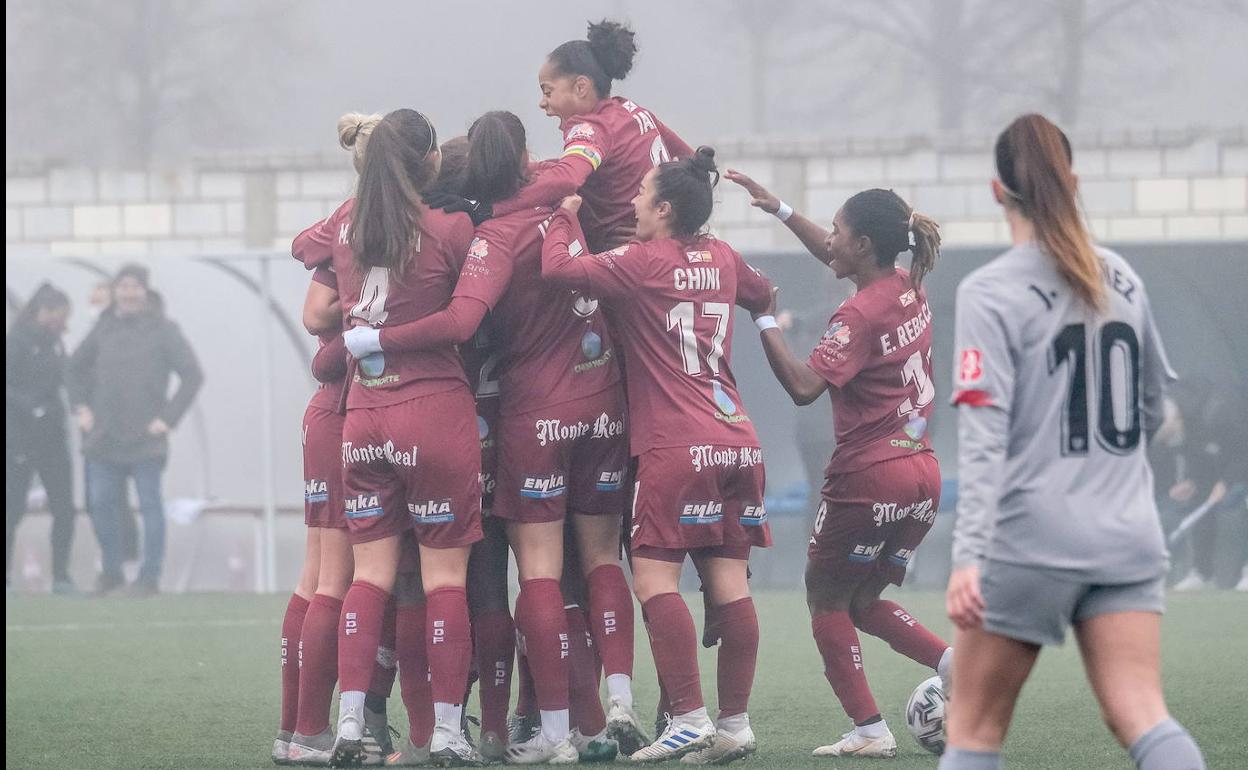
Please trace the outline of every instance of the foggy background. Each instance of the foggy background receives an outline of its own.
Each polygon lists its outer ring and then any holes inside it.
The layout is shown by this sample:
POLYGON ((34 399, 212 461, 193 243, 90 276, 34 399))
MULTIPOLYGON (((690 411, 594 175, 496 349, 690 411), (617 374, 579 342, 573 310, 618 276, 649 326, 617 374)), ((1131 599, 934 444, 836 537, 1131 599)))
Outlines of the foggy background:
MULTIPOLYGON (((946 247, 928 286, 935 318, 938 400, 948 394, 953 291, 958 279, 1000 250, 1008 233, 988 192, 990 139, 1020 112, 1043 111, 1071 135, 1092 232, 1125 255, 1145 278, 1179 374, 1208 376, 1238 394, 1248 389, 1248 311, 1240 299, 1248 280, 1248 0, 738 0, 431 3, 267 0, 11 0, 6 3, 6 282, 9 316, 44 279, 66 289, 75 305, 65 343, 71 352, 95 321, 86 297, 126 260, 144 261, 205 369, 205 387, 173 437, 164 493, 170 518, 167 588, 248 588, 259 585, 265 479, 271 477, 279 510, 277 584, 292 585, 302 553, 300 419, 313 386, 306 368, 316 341, 302 332, 298 317, 308 275, 288 258, 291 235, 332 211, 352 189, 350 159, 336 144, 335 122, 343 112, 415 107, 429 114, 443 139, 461 133, 483 111, 507 108, 524 119, 533 151, 549 157, 561 149, 557 124, 538 110, 537 71, 551 48, 585 34, 586 21, 611 18, 632 23, 640 50, 631 75, 612 89, 650 109, 691 144, 714 143, 724 164, 741 167, 823 222, 858 188, 888 186, 942 223, 946 247), (271 389, 273 466, 263 463, 264 385, 271 389)), ((803 410, 793 408, 766 366, 752 326, 741 316, 732 365, 764 445, 777 548, 755 563, 760 581, 797 586, 810 517, 808 479, 826 463, 832 424, 825 400, 803 410)), ((809 350, 834 306, 851 291, 803 253, 781 225, 749 209, 745 194, 726 183, 716 193, 715 231, 776 280, 801 326, 788 336, 795 350, 809 350)), ((14 578, 21 586, 47 587, 47 516, 31 515, 22 525, 14 578)), ((950 516, 941 516, 919 563, 930 586, 943 579, 950 516)), ((933 437, 946 477, 956 476, 954 415, 942 406, 933 421, 933 437)), ((96 543, 82 515, 74 549, 76 580, 90 585, 96 543)))
POLYGON ((631 76, 614 88, 653 110, 694 145, 726 138, 928 135, 937 132, 991 133, 1023 111, 1043 111, 1069 130, 1241 125, 1248 118, 1248 4, 1242 0, 686 0, 675 2, 454 2, 239 0, 9 0, 6 4, 6 161, 54 160, 126 167, 175 162, 206 152, 333 151, 335 120, 345 111, 385 112, 401 106, 426 111, 445 138, 462 132, 476 115, 491 109, 512 109, 526 122, 534 149, 547 154, 559 149, 558 127, 538 110, 537 72, 547 52, 566 40, 583 38, 587 20, 609 17, 633 22, 640 51, 631 76))

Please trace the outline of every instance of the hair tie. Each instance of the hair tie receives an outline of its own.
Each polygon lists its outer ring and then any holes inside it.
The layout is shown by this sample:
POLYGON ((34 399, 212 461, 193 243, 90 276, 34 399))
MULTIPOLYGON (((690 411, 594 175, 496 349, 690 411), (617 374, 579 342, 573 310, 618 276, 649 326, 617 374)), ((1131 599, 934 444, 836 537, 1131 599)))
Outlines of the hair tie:
POLYGON ((910 214, 907 226, 908 244, 912 250, 917 244, 914 231, 914 224, 916 213, 912 209, 912 213, 910 214))
POLYGON ((423 157, 427 157, 432 151, 436 138, 433 126, 425 114, 418 110, 417 112, 425 123, 429 130, 430 136, 430 143, 423 157))

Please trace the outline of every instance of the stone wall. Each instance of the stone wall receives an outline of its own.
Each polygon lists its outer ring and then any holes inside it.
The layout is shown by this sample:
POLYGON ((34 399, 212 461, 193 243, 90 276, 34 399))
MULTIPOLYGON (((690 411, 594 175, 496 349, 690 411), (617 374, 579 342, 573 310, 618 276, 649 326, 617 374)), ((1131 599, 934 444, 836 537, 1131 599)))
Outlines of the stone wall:
MULTIPOLYGON (((345 154, 326 155, 225 156, 203 159, 181 168, 145 172, 11 165, 6 168, 6 252, 11 256, 173 255, 285 250, 298 230, 327 215, 349 194, 355 177, 345 154)), ((740 169, 779 192, 792 206, 826 223, 849 194, 870 186, 892 187, 921 211, 940 220, 947 245, 1002 244, 1008 235, 987 183, 993 174, 990 136, 937 139, 726 141, 716 145, 721 165, 740 169)), ((1117 242, 1248 239, 1248 127, 1220 131, 1128 132, 1074 135, 1076 164, 1089 221, 1097 238, 1117 242)), ((745 195, 725 182, 718 192, 714 231, 743 251, 791 247, 796 243, 768 217, 750 208, 745 195)))

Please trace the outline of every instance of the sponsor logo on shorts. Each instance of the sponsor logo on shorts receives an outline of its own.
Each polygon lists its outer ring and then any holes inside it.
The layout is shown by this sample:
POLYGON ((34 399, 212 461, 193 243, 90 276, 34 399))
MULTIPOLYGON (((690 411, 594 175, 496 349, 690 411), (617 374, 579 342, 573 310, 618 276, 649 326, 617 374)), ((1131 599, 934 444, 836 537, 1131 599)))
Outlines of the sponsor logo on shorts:
POLYGON ((344 466, 357 463, 367 463, 385 461, 393 465, 409 467, 415 467, 418 450, 417 446, 412 446, 410 451, 396 449, 393 441, 388 441, 380 446, 372 444, 357 447, 351 442, 342 442, 342 459, 344 466))
POLYGON ((377 493, 363 493, 347 499, 345 503, 345 514, 348 519, 358 520, 383 516, 384 512, 377 493))
POLYGON ((698 445, 689 447, 692 465, 695 471, 700 473, 704 468, 718 467, 723 468, 747 468, 762 465, 762 454, 761 449, 752 447, 717 447, 713 445, 698 445))
POLYGON ((740 523, 745 526, 762 526, 767 520, 767 513, 763 504, 755 504, 745 506, 740 518, 740 523))
POLYGON ((679 519, 681 524, 699 525, 704 524, 713 524, 722 521, 722 502, 714 501, 684 503, 679 519))
POLYGON ((912 516, 921 521, 930 521, 934 516, 932 509, 934 501, 930 498, 907 506, 900 506, 896 503, 874 503, 872 507, 874 515, 874 521, 877 527, 881 526, 886 523, 893 523, 912 516))
POLYGON ((549 499, 563 495, 566 491, 566 484, 564 474, 556 473, 547 476, 535 477, 525 477, 521 491, 521 496, 530 499, 549 499))
POLYGON ((450 497, 437 500, 433 500, 416 503, 408 503, 408 510, 415 524, 420 525, 444 523, 454 521, 450 497))
POLYGON ((327 502, 329 498, 327 482, 320 480, 313 479, 305 481, 305 502, 310 503, 318 503, 327 502))
POLYGON ((597 481, 597 491, 610 492, 619 491, 623 486, 624 470, 618 470, 616 471, 605 471, 601 472, 597 481))
POLYGON ((912 549, 901 548, 899 549, 888 557, 889 561, 899 566, 906 567, 909 563, 914 553, 912 549))
POLYGON ((866 544, 856 544, 848 557, 850 561, 862 563, 868 563, 876 560, 880 555, 885 544, 882 542, 872 545, 866 544))
POLYGON ((549 443, 579 439, 588 435, 593 439, 608 439, 624 435, 625 425, 623 419, 614 419, 603 411, 592 424, 578 421, 569 423, 556 419, 541 419, 535 421, 536 437, 540 446, 545 447, 549 443))

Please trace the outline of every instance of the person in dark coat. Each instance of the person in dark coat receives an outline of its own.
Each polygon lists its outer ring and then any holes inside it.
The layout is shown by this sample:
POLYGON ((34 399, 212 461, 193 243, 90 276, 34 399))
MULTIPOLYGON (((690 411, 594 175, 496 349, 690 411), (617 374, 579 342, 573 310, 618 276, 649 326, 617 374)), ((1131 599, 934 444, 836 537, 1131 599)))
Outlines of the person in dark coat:
POLYGON ((177 325, 166 318, 149 287, 147 269, 136 264, 123 266, 112 283, 112 303, 74 353, 69 366, 69 394, 83 438, 83 451, 90 468, 87 493, 104 564, 96 590, 102 594, 123 586, 120 499, 128 477, 134 480, 143 522, 143 560, 138 579, 131 589, 136 595, 150 595, 158 590, 166 544, 161 480, 168 453, 168 434, 184 415, 204 380, 197 359, 177 325), (171 375, 177 375, 178 388, 169 396, 171 375))
POLYGON ((43 283, 35 292, 16 317, 6 341, 6 591, 8 587, 16 530, 26 511, 28 494, 33 477, 37 474, 46 493, 48 509, 53 518, 51 533, 53 593, 75 596, 78 592, 67 573, 76 515, 73 497, 73 470, 70 456, 63 387, 66 357, 61 339, 70 313, 70 303, 67 295, 49 283, 43 283))

